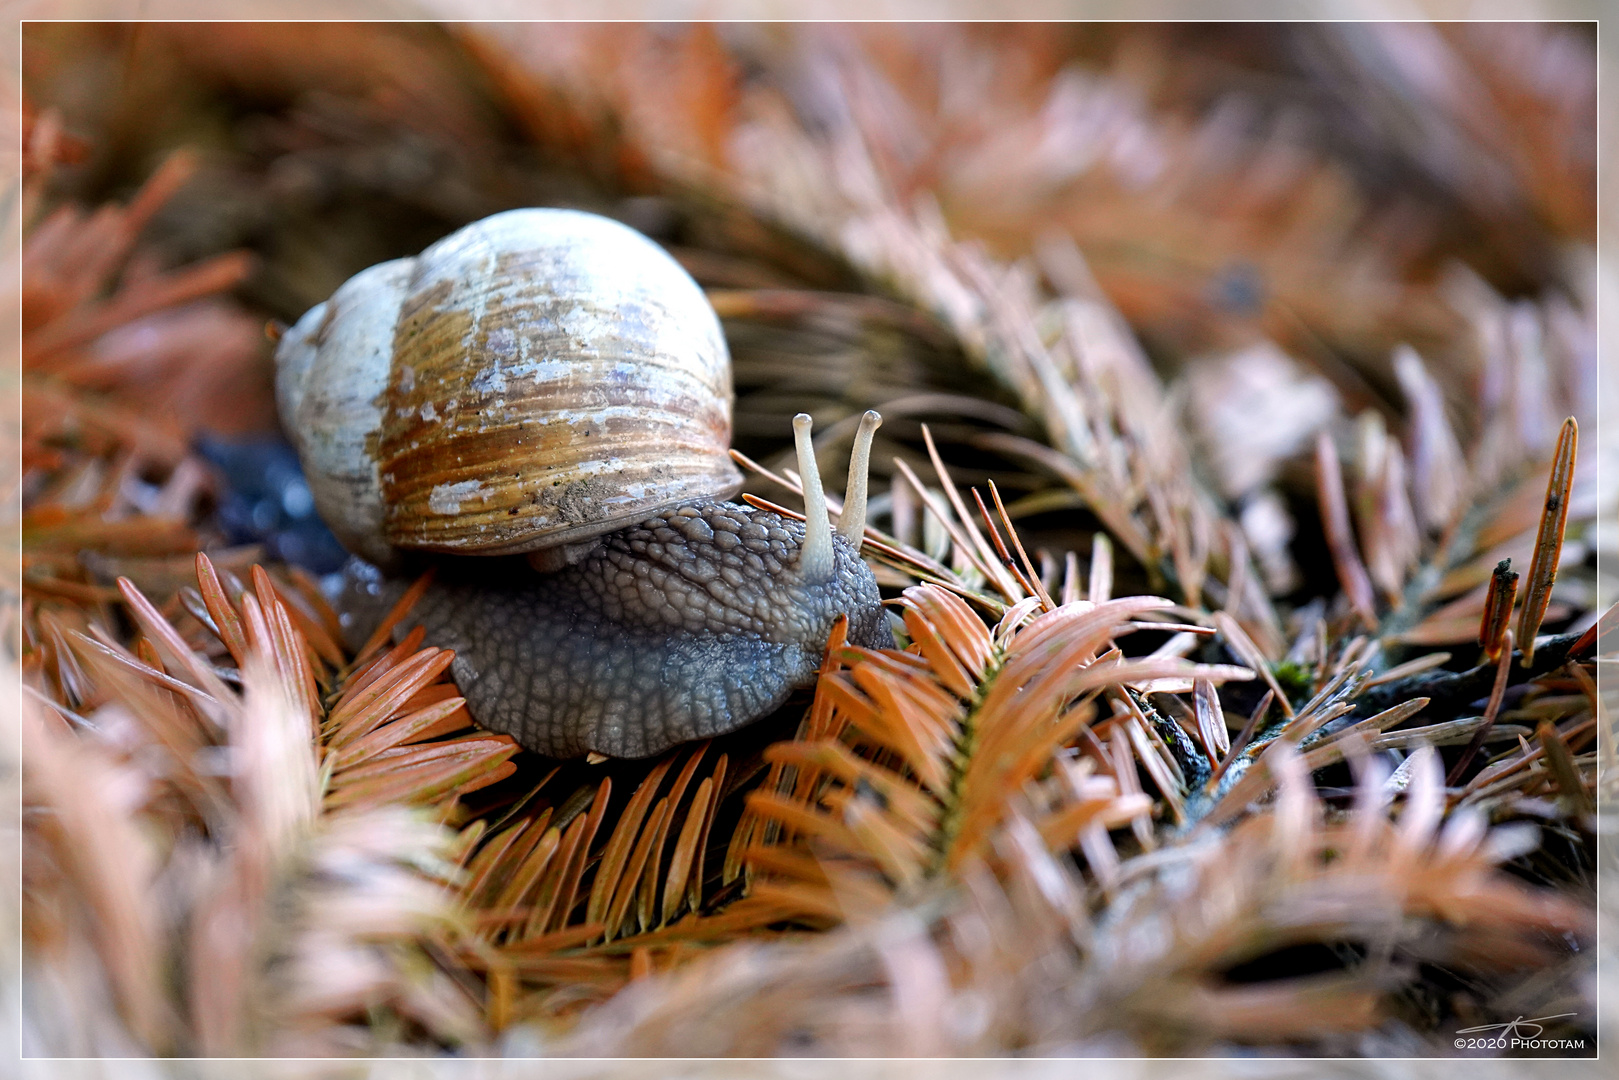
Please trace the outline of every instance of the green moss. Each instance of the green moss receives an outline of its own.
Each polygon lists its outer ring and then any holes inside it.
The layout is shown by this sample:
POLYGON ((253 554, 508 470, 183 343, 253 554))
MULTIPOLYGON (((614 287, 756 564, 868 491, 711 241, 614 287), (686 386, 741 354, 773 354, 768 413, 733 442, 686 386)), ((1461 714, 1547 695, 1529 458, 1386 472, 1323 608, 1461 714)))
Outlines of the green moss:
POLYGON ((1298 662, 1285 660, 1272 666, 1272 671, 1278 683, 1287 695, 1291 704, 1309 696, 1313 689, 1313 673, 1310 667, 1298 662))

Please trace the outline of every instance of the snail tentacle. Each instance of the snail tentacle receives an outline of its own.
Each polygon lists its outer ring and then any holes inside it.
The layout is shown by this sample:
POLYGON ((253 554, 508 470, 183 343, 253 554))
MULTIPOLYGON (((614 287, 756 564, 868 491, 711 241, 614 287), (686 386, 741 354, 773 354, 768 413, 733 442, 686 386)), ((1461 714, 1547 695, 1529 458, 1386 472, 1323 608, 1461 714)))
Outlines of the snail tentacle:
POLYGON ((798 413, 793 420, 795 443, 805 503, 805 536, 799 559, 799 574, 805 583, 821 583, 829 579, 833 570, 832 536, 828 511, 811 440, 812 419, 808 414, 798 413))
POLYGON ((865 528, 870 454, 875 433, 883 420, 876 410, 867 410, 862 417, 852 448, 843 509, 839 519, 838 534, 851 542, 857 552, 861 551, 865 528))

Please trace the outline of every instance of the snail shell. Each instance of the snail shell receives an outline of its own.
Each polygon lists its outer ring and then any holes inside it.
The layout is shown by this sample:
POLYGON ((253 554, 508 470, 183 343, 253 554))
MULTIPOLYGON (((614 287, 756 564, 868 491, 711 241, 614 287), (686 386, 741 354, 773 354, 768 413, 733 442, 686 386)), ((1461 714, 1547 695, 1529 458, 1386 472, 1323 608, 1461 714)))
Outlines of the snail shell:
POLYGON ((456 655, 451 669, 474 719, 545 755, 646 756, 687 740, 729 732, 779 706, 795 687, 813 683, 832 625, 847 614, 849 643, 879 649, 893 644, 876 579, 860 557, 869 451, 880 416, 868 412, 855 437, 846 507, 833 534, 813 452, 808 414, 793 419, 806 505, 805 523, 723 501, 742 481, 728 454, 732 397, 728 355, 717 317, 694 281, 655 243, 608 219, 571 211, 532 209, 506 212, 469 225, 411 258, 381 264, 356 275, 286 332, 277 353, 277 402, 323 518, 348 548, 381 568, 350 565, 355 595, 341 606, 352 630, 403 589, 404 549, 494 556, 527 552, 530 564, 448 558, 407 618, 456 655))
POLYGON ((318 510, 346 548, 386 565, 401 548, 467 554, 509 554, 580 543, 695 499, 728 497, 742 481, 729 456, 732 396, 728 352, 717 318, 698 285, 661 247, 632 229, 597 215, 560 209, 521 209, 493 215, 450 234, 415 257, 379 264, 353 277, 286 332, 277 351, 277 404, 299 451, 318 510))

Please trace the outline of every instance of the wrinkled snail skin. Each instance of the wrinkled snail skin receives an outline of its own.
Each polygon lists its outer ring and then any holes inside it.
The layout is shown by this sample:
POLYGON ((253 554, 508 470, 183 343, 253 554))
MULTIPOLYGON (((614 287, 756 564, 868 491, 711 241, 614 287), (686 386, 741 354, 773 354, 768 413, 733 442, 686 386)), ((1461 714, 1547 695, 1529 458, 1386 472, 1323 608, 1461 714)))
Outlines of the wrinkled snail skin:
POLYGON ((415 256, 363 270, 289 328, 277 349, 277 402, 322 517, 352 554, 340 607, 350 637, 364 638, 431 557, 439 575, 394 634, 422 626, 427 644, 456 650, 451 670, 475 721, 545 755, 640 757, 741 727, 780 706, 795 687, 812 683, 835 618, 847 614, 849 642, 874 648, 893 645, 874 577, 860 557, 869 451, 880 416, 867 412, 855 440, 845 511, 833 533, 804 414, 793 421, 807 520, 721 501, 742 485, 729 451, 732 394, 728 351, 719 321, 701 289, 664 249, 623 224, 576 210, 523 209, 497 214, 456 231, 415 256))
MULTIPOLYGON (((421 624, 428 642, 456 651, 451 673, 479 724, 511 735, 525 748, 563 759, 593 752, 624 758, 647 757, 684 742, 729 732, 777 709, 796 687, 812 684, 835 618, 847 612, 849 642, 877 649, 894 644, 874 579, 849 540, 833 536, 833 574, 821 583, 802 582, 793 572, 804 537, 804 524, 769 512, 722 502, 702 502, 607 536, 588 558, 554 575, 506 571, 506 585, 495 587, 487 580, 438 578, 414 607, 399 632, 421 624)), ((373 611, 404 588, 352 567, 350 592, 368 595, 373 611)))

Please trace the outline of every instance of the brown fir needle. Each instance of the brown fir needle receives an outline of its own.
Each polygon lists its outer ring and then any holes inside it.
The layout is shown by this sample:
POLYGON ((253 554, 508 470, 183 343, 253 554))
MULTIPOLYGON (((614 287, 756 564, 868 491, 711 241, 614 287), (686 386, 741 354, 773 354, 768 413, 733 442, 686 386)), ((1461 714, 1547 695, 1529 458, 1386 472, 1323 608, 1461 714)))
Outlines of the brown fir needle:
POLYGON ((1519 574, 1510 570, 1511 561, 1509 557, 1498 563, 1494 570, 1490 581, 1480 628, 1480 644, 1488 661, 1493 662, 1498 659, 1502 643, 1514 605, 1519 574))
POLYGON ((1034 587, 1015 562, 993 522, 987 507, 977 489, 972 487, 971 492, 980 512, 981 518, 989 534, 993 546, 1000 557, 1002 565, 1006 568, 1029 595, 1034 595, 1034 587))
MULTIPOLYGON (((1031 591, 1041 599, 1044 609, 1048 611, 1054 609, 1056 605, 1045 588, 1039 574, 1035 573, 1033 565, 1012 522, 993 480, 989 480, 988 485, 1002 522, 1008 536, 1020 559, 1032 586, 1031 591)), ((974 488, 975 499, 978 494, 974 488)))
POLYGON ((353 666, 357 668, 368 660, 388 642, 394 629, 408 614, 425 593, 434 578, 434 571, 431 567, 401 596, 356 655, 353 666))
POLYGON ((1544 719, 1538 724, 1536 736, 1544 751, 1543 758, 1559 790, 1578 814, 1587 815, 1594 813, 1595 808, 1594 801, 1576 765, 1569 747, 1551 719, 1544 719))
POLYGON ((1274 689, 1267 692, 1253 712, 1237 738, 1204 785, 1205 792, 1213 793, 1224 774, 1230 766, 1243 752, 1257 730, 1261 720, 1268 712, 1273 701, 1279 697, 1274 689))
POLYGON ((1093 537, 1092 557, 1089 578, 1087 599, 1094 603, 1102 603, 1110 599, 1113 585, 1113 551, 1111 539, 1105 532, 1096 532, 1093 537))
POLYGON ((1508 676, 1514 644, 1512 630, 1507 630, 1503 636, 1496 676, 1484 714, 1482 723, 1460 758, 1452 768, 1446 779, 1447 786, 1455 787, 1483 745, 1492 728, 1501 707, 1508 682, 1508 676))
POLYGON ((1207 679, 1197 679, 1194 683, 1194 713, 1199 734, 1207 752, 1213 760, 1230 753, 1229 734, 1221 705, 1213 683, 1207 679))
POLYGON ((1532 559, 1517 631, 1524 667, 1530 666, 1535 648, 1535 640, 1545 613, 1556 574, 1566 523, 1578 438, 1578 426, 1574 417, 1564 420, 1558 440, 1532 559))
POLYGON ((1318 496, 1323 526, 1339 581, 1351 604, 1368 629, 1376 629, 1375 600, 1370 578, 1354 542, 1339 459, 1330 435, 1323 430, 1318 437, 1316 449, 1318 496))

